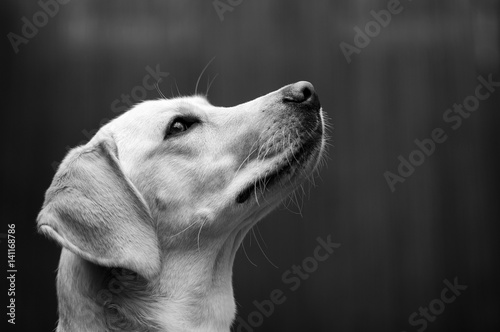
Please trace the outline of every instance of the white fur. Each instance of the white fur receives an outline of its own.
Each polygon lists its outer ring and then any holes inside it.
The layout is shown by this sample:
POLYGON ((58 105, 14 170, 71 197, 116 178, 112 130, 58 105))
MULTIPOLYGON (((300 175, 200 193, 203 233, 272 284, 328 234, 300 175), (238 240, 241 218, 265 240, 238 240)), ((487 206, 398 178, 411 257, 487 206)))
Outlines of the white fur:
POLYGON ((129 318, 145 331, 229 331, 235 312, 231 280, 233 261, 237 250, 246 233, 300 184, 316 167, 324 145, 322 116, 319 110, 314 129, 306 129, 301 111, 283 102, 284 88, 244 104, 228 108, 212 106, 205 98, 197 96, 143 102, 103 127, 86 146, 78 148, 81 154, 70 153, 56 175, 38 219, 40 229, 64 247, 59 269, 58 282, 60 321, 58 331, 95 331, 103 327, 106 317, 93 300, 102 286, 100 282, 113 266, 124 267, 133 271, 144 279, 137 290, 114 295, 117 303, 138 316, 129 318), (293 164, 290 171, 269 187, 258 187, 246 202, 239 204, 235 199, 244 188, 276 170, 285 163, 293 164), (174 117, 188 115, 201 121, 183 133, 164 139, 167 126, 174 117), (307 139, 312 142, 308 157, 294 164, 293 153, 307 139), (103 209, 83 218, 74 205, 78 205, 78 197, 89 200, 89 209, 103 209), (96 158, 105 170, 88 174, 83 172, 94 165, 96 158), (107 190, 86 188, 84 184, 106 186, 109 178, 115 179, 107 190), (125 215, 120 213, 131 199, 135 206, 125 215), (95 231, 92 240, 81 232, 95 231), (127 232, 134 224, 141 224, 133 231, 127 232), (109 203, 115 208, 110 213, 106 207, 109 203), (120 188, 127 188, 128 195, 122 194, 120 188), (85 321, 86 317, 94 317, 92 322, 85 321), (139 262, 136 253, 143 255, 139 262), (99 231, 103 227, 111 231, 99 231))

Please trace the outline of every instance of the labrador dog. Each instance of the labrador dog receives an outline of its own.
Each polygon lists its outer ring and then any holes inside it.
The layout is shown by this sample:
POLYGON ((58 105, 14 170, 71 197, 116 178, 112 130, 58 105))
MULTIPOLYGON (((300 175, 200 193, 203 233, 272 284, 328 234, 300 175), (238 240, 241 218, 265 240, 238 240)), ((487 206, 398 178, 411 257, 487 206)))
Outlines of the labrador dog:
POLYGON ((213 106, 202 96, 183 97, 142 102, 101 128, 89 142, 70 151, 61 164, 45 196, 45 201, 37 219, 38 230, 62 246, 57 278, 59 313, 58 332, 152 331, 229 331, 235 314, 235 304, 232 287, 232 267, 235 255, 247 232, 301 184, 317 167, 325 146, 323 113, 317 95, 309 82, 298 82, 246 103, 227 108, 213 106))

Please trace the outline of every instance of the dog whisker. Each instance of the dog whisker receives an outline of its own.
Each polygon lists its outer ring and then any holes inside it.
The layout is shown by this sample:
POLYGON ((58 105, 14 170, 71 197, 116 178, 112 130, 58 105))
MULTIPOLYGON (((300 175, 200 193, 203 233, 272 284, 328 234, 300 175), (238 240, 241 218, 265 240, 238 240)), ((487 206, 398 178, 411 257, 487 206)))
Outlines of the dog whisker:
POLYGON ((199 250, 200 252, 200 236, 202 229, 204 225, 207 221, 208 219, 206 218, 203 222, 201 226, 200 227, 197 237, 198 252, 199 250))
POLYGON ((213 57, 207 64, 203 69, 198 78, 196 83, 195 90, 195 95, 199 94, 198 93, 198 88, 200 80, 204 73, 208 67, 215 59, 215 57, 213 57))
POLYGON ((258 159, 264 160, 269 152, 271 148, 274 144, 276 135, 279 133, 277 132, 275 132, 274 134, 267 139, 265 143, 260 146, 257 158, 258 159), (262 152, 264 148, 266 149, 264 153, 263 155, 262 152))
POLYGON ((177 96, 181 96, 181 92, 180 91, 176 80, 174 76, 174 82, 177 92, 177 96))
POLYGON ((208 96, 209 91, 213 83, 217 77, 218 76, 218 72, 217 74, 215 74, 214 78, 212 80, 211 79, 207 85, 206 97, 207 96, 208 96))
POLYGON ((257 234, 258 232, 259 236, 261 239, 265 247, 268 248, 267 244, 266 244, 265 240, 264 240, 259 228, 258 229, 258 225, 255 225, 256 230, 257 228, 257 234))
POLYGON ((258 142, 256 142, 258 141, 254 142, 250 148, 250 152, 247 157, 243 160, 237 169, 233 177, 234 178, 235 178, 241 168, 244 164, 251 156, 257 149, 257 147, 253 148, 258 142))
MULTIPOLYGON (((291 168, 292 164, 292 163, 288 157, 288 153, 286 153, 285 156, 287 163, 291 168)), ((292 146, 291 141, 291 136, 292 135, 288 134, 288 146, 292 146)), ((292 180, 290 177, 288 180, 291 186, 292 184, 293 186, 292 182, 292 180)), ((293 151, 291 152, 292 156, 293 156, 293 151)), ((286 149, 285 147, 284 149, 286 149)), ((284 142, 283 143, 284 145, 284 142)), ((290 149, 291 151, 291 148, 290 149)))
POLYGON ((175 237, 186 231, 186 230, 190 228, 196 224, 196 222, 191 223, 188 227, 187 227, 181 231, 173 235, 167 237, 170 238, 175 237))
POLYGON ((244 245, 244 241, 242 241, 242 245, 241 243, 243 250, 243 251, 247 259, 253 266, 257 267, 257 266, 249 257, 247 253, 244 245))
POLYGON ((171 91, 171 94, 172 98, 175 98, 175 94, 174 93, 172 83, 170 87, 171 91))
POLYGON ((277 269, 278 269, 278 265, 277 267, 268 257, 265 253, 260 244, 256 236, 255 237, 255 233, 252 227, 252 232, 254 236, 258 246, 264 256, 271 265, 277 269))
POLYGON ((291 194, 289 194, 285 197, 282 197, 284 196, 280 194, 281 200, 281 204, 285 209, 286 210, 291 213, 296 214, 293 210, 291 210, 289 206, 292 202, 291 198, 291 194))
POLYGON ((298 210, 297 214, 303 217, 302 212, 302 207, 300 203, 297 195, 297 191, 295 189, 292 194, 293 201, 295 204, 298 210))
POLYGON ((257 180, 255 180, 254 183, 254 193, 257 205, 260 206, 259 199, 258 201, 257 188, 257 180))
POLYGON ((160 89, 159 87, 159 83, 163 80, 160 78, 154 85, 159 94, 163 99, 167 99, 160 89))
POLYGON ((303 185, 300 185, 299 188, 301 189, 302 193, 302 207, 303 205, 303 198, 306 194, 305 190, 303 185))

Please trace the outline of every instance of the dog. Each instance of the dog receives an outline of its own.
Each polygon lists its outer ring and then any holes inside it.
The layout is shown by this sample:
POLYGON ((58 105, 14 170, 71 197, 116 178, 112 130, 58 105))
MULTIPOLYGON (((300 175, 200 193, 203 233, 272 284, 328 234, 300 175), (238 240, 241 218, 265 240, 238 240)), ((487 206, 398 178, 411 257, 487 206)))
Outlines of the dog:
POLYGON ((232 107, 214 107, 201 95, 144 101, 103 126, 87 144, 71 149, 60 165, 46 194, 42 209, 37 218, 37 230, 63 246, 57 273, 57 286, 59 318, 57 332, 144 331, 193 331, 214 332, 229 331, 235 315, 235 304, 232 287, 232 267, 235 255, 247 232, 299 186, 319 165, 325 146, 325 122, 320 102, 312 84, 302 81, 287 86, 251 101, 232 107))

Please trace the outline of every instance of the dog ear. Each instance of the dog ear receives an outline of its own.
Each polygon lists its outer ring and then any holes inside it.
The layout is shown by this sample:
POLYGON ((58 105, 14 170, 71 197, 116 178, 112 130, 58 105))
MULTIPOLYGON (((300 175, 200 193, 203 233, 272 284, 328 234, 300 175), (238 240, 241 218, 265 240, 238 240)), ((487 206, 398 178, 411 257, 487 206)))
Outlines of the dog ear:
POLYGON ((116 146, 111 139, 105 139, 92 146, 78 147, 71 151, 61 164, 45 196, 45 201, 37 219, 38 231, 56 240, 59 244, 85 259, 103 266, 127 268, 147 278, 151 278, 160 271, 160 256, 157 236, 150 212, 142 196, 124 174, 117 157, 116 146))

